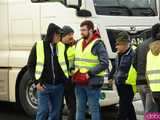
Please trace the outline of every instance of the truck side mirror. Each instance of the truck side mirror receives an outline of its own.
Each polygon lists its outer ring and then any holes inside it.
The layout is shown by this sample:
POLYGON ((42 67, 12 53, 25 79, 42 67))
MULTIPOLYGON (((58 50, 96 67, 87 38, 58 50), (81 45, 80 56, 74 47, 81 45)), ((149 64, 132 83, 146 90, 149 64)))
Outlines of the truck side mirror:
POLYGON ((64 2, 66 6, 78 9, 80 9, 82 2, 81 0, 65 0, 64 2))
POLYGON ((91 17, 92 15, 92 13, 90 11, 86 10, 77 10, 77 16, 82 17, 91 17))

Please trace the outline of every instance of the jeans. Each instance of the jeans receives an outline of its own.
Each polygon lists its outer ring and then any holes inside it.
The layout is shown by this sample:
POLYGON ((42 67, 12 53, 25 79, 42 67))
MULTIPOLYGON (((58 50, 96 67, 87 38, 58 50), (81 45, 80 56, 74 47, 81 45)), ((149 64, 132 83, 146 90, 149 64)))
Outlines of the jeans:
POLYGON ((75 89, 76 99, 76 105, 77 103, 76 107, 77 111, 76 112, 76 120, 85 120, 85 115, 87 103, 88 103, 89 109, 91 113, 91 119, 94 120, 100 120, 100 106, 99 102, 100 94, 100 88, 94 89, 87 86, 79 86, 77 85, 75 89))
POLYGON ((38 110, 36 118, 36 120, 59 120, 60 116, 60 114, 62 103, 63 98, 64 86, 62 84, 54 86, 55 85, 52 85, 48 84, 44 86, 47 87, 43 90, 45 91, 37 92, 38 98, 38 110))

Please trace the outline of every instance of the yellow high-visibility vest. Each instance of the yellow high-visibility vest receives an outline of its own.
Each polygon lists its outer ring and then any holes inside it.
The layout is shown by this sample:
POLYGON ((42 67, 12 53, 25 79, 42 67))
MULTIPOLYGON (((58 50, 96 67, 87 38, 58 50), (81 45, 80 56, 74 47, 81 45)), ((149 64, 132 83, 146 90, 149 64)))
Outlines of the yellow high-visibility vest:
MULTIPOLYGON (((136 83, 137 77, 137 72, 135 68, 134 68, 132 64, 131 67, 130 67, 127 80, 125 82, 127 85, 131 85, 134 93, 135 95, 137 91, 136 83)), ((137 46, 134 44, 132 44, 131 47, 134 51, 136 50, 137 46)))
POLYGON ((62 42, 58 42, 57 45, 57 51, 58 55, 57 53, 58 57, 58 60, 61 67, 63 71, 67 78, 69 77, 69 70, 68 72, 67 67, 64 54, 65 50, 65 46, 62 42))
POLYGON ((39 40, 38 42, 37 40, 36 47, 36 57, 37 55, 36 63, 35 72, 35 76, 36 80, 39 80, 41 76, 44 66, 44 58, 45 60, 44 51, 44 46, 43 41, 39 40))
MULTIPOLYGON (((44 62, 45 56, 44 58, 45 54, 44 49, 44 45, 43 41, 37 41, 36 48, 36 57, 37 55, 36 67, 35 74, 36 80, 39 80, 42 74, 44 67, 44 62)), ((58 60, 61 67, 64 73, 67 78, 69 77, 69 73, 67 69, 67 66, 65 60, 64 53, 65 49, 65 45, 63 43, 59 42, 58 44, 57 42, 57 50, 58 60)))
POLYGON ((134 93, 135 94, 137 90, 136 86, 137 72, 133 66, 134 65, 131 65, 128 75, 128 77, 126 81, 125 82, 126 84, 131 85, 134 93))
MULTIPOLYGON (((83 51, 82 49, 82 45, 83 39, 79 41, 78 42, 75 49, 75 67, 76 71, 79 70, 80 70, 81 73, 85 73, 89 71, 92 68, 98 65, 100 62, 98 58, 98 56, 96 56, 93 54, 92 53, 92 49, 94 45, 97 40, 94 40, 90 43, 89 44, 83 51)), ((99 73, 98 72, 97 76, 101 76, 104 77, 105 75, 105 71, 103 71, 99 73)))
POLYGON ((147 55, 147 62, 146 69, 147 75, 149 82, 149 86, 150 84, 151 91, 156 92, 160 92, 160 54, 157 56, 153 55, 151 51, 152 50, 150 50, 147 55))
MULTIPOLYGON (((70 46, 67 51, 67 55, 69 63, 69 69, 74 68, 74 64, 75 54, 75 44, 74 46, 70 46)), ((70 72, 69 74, 71 74, 70 72)))

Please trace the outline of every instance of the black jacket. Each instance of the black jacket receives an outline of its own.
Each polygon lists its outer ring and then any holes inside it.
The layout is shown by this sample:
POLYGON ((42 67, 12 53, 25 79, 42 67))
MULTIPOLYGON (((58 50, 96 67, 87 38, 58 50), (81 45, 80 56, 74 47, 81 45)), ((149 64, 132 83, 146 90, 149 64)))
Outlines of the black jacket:
POLYGON ((140 85, 147 84, 146 75, 146 62, 147 54, 149 50, 149 44, 153 41, 151 37, 150 39, 146 40, 141 44, 140 44, 136 50, 136 52, 134 60, 134 64, 137 71, 137 85, 140 85))
MULTIPOLYGON (((56 34, 54 33, 60 34, 60 32, 61 28, 58 26, 52 23, 48 26, 47 33, 44 42, 44 53, 45 55, 44 66, 41 77, 39 77, 41 78, 37 81, 43 84, 47 84, 45 83, 52 84, 60 84, 64 82, 65 78, 65 76, 58 61, 58 58, 56 48, 56 44, 52 45, 53 46, 53 50, 54 56, 50 53, 52 53, 51 44, 53 37, 56 34)), ((36 44, 35 44, 32 49, 28 60, 28 68, 29 72, 31 75, 34 80, 35 78, 35 70, 37 57, 36 54, 36 44)))
POLYGON ((109 73, 109 79, 113 79, 114 78, 116 82, 117 85, 125 84, 126 79, 127 81, 128 73, 129 71, 134 58, 135 53, 134 52, 132 48, 129 48, 126 52, 122 54, 117 56, 116 58, 113 62, 112 72, 109 73))
MULTIPOLYGON (((51 55, 51 51, 50 42, 46 41, 44 41, 44 47, 45 55, 44 68, 42 74, 42 75, 39 80, 42 84, 47 84, 45 83, 52 84, 59 84, 64 82, 65 78, 65 76, 62 70, 58 61, 58 58, 56 54, 56 45, 52 46, 54 47, 54 52, 55 54, 53 58, 54 64, 54 70, 52 70, 51 55), (54 74, 55 76, 55 77, 53 76, 54 74)), ((32 78, 36 79, 35 78, 35 74, 36 60, 37 59, 36 54, 36 44, 35 44, 32 49, 28 60, 28 68, 30 75, 31 73, 32 78)))

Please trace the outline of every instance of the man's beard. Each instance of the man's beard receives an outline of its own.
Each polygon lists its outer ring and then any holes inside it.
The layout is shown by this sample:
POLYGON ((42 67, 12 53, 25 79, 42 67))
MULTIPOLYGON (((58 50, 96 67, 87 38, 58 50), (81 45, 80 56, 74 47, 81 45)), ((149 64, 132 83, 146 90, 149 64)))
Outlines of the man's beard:
POLYGON ((86 36, 82 35, 82 36, 84 39, 88 39, 89 38, 89 34, 86 36))

